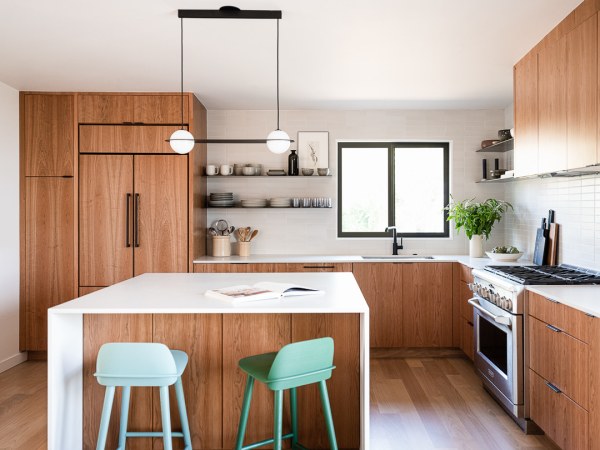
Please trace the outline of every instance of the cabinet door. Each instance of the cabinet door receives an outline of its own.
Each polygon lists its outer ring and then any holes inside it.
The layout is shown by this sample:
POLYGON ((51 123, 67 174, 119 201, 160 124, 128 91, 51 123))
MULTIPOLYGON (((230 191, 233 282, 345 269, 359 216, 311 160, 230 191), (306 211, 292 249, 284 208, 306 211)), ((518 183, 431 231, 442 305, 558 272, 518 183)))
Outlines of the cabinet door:
POLYGON ((116 124, 129 123, 133 122, 133 96, 129 95, 103 94, 78 94, 78 123, 109 124, 116 124))
POLYGON ((539 173, 546 173, 566 169, 567 165, 567 39, 564 37, 540 50, 538 57, 539 74, 538 78, 539 106, 539 173))
POLYGON ((567 144, 568 169, 579 168, 598 163, 597 155, 598 117, 597 111, 598 105, 597 93, 598 51, 598 33, 597 16, 595 15, 567 34, 567 110, 568 136, 567 144))
POLYGON ((529 53, 514 66, 514 99, 515 131, 514 158, 515 176, 524 176, 538 173, 538 88, 537 53, 529 53))
POLYGON ((386 263, 358 263, 353 265, 353 274, 369 306, 370 314, 370 347, 401 347, 403 343, 402 327, 403 307, 402 297, 403 275, 402 268, 404 264, 386 263))
POLYGON ((25 349, 32 351, 45 351, 47 344, 47 309, 76 297, 74 265, 74 180, 70 178, 26 178, 25 185, 26 194, 25 235, 25 268, 26 342, 25 349))
POLYGON ((467 302, 472 297, 472 293, 466 282, 460 281, 460 309, 461 313, 460 324, 460 348, 472 361, 474 358, 474 336, 473 313, 473 307, 467 302))
POLYGON ((286 272, 352 272, 352 263, 288 263, 286 268, 286 272))
POLYGON ((74 100, 73 95, 25 94, 23 98, 23 142, 26 176, 74 176, 74 100))
POLYGON ((403 277, 404 281, 402 285, 403 317, 403 346, 408 347, 448 347, 452 345, 452 263, 408 263, 403 265, 403 277))
POLYGON ((187 156, 169 156, 149 155, 149 156, 134 156, 134 227, 135 255, 134 272, 136 276, 148 272, 188 272, 188 161, 187 156))
POLYGON ((180 128, 179 126, 152 126, 130 125, 79 125, 79 145, 80 153, 162 153, 173 155, 174 153, 169 144, 170 143, 164 141, 169 138, 172 133, 180 128))
MULTIPOLYGON (((182 104, 180 95, 135 95, 133 103, 134 118, 134 122, 139 122, 147 124, 182 124, 182 119, 181 110, 182 104)), ((189 123, 188 118, 188 95, 183 95, 183 123, 189 123)))
POLYGON ((108 286, 133 276, 133 239, 131 225, 131 220, 133 197, 133 157, 129 155, 80 155, 79 206, 79 265, 81 286, 108 286))

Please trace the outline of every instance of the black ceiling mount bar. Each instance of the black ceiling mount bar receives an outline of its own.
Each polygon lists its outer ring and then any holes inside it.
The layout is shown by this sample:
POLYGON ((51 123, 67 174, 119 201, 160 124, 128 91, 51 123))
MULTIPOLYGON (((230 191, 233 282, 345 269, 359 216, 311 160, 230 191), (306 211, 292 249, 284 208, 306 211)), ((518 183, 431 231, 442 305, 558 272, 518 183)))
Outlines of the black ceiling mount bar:
POLYGON ((178 10, 178 18, 184 18, 209 19, 282 19, 282 11, 278 10, 241 10, 234 8, 225 7, 215 10, 194 10, 182 9, 178 10))
MULTIPOLYGON (((263 144, 267 143, 267 139, 194 139, 195 143, 206 144, 263 144)), ((172 140, 179 140, 177 139, 169 139, 164 142, 169 142, 172 140)), ((290 139, 290 142, 295 142, 294 140, 290 139)))

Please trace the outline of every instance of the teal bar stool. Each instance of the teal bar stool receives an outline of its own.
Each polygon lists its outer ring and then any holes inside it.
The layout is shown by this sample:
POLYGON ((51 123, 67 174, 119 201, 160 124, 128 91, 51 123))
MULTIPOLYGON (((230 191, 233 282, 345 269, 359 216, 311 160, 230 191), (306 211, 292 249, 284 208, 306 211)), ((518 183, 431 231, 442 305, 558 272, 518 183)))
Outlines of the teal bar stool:
POLYGON ((331 337, 322 338, 294 343, 285 346, 277 352, 258 355, 245 358, 239 361, 239 366, 247 375, 247 379, 235 450, 248 450, 260 447, 264 445, 273 444, 274 450, 282 450, 282 440, 291 439, 293 450, 307 450, 304 446, 298 443, 297 420, 297 397, 296 388, 305 385, 319 383, 320 394, 331 450, 338 450, 337 443, 326 384, 326 380, 331 377, 333 368, 334 341, 331 337), (253 444, 243 445, 255 379, 263 383, 274 392, 274 437, 253 444), (291 422, 292 432, 282 436, 283 394, 284 390, 290 390, 291 422))
POLYGON ((125 450, 127 437, 163 437, 164 450, 172 450, 172 437, 183 437, 186 450, 192 450, 189 426, 182 385, 181 376, 188 362, 188 356, 184 351, 171 350, 163 344, 157 343, 106 343, 99 349, 95 375, 98 383, 106 387, 96 450, 104 450, 108 431, 112 406, 116 387, 122 387, 121 417, 118 446, 118 450, 125 450), (162 432, 127 432, 127 425, 131 387, 160 387, 162 432), (174 384, 182 428, 182 432, 172 432, 170 422, 169 387, 174 384))

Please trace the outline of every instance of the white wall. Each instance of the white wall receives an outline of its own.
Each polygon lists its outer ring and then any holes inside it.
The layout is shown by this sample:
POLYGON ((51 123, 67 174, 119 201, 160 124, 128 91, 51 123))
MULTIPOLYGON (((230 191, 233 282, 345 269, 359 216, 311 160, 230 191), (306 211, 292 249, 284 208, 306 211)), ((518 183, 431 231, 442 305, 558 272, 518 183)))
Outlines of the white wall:
MULTIPOLYGON (((219 218, 225 218, 237 227, 248 226, 260 228, 260 234, 253 244, 253 254, 391 254, 391 241, 387 239, 366 240, 336 239, 337 203, 337 153, 336 140, 367 139, 408 139, 452 140, 451 177, 451 192, 456 199, 477 197, 482 200, 489 197, 502 198, 503 186, 475 184, 481 177, 482 153, 475 153, 482 140, 496 138, 498 129, 504 128, 505 110, 432 111, 428 110, 402 111, 281 111, 281 128, 287 131, 293 139, 297 139, 297 131, 329 131, 329 166, 333 172, 333 178, 293 177, 249 179, 208 178, 208 192, 233 192, 240 198, 259 198, 307 196, 333 197, 334 208, 330 210, 308 209, 226 209, 208 210, 209 223, 219 218)), ((213 138, 263 138, 275 127, 276 115, 275 111, 238 111, 210 110, 208 114, 208 137, 213 138)), ((287 168, 287 154, 273 155, 262 145, 209 145, 208 164, 261 163, 265 168, 287 168)), ((450 239, 405 240, 405 251, 441 254, 463 254, 468 252, 467 240, 462 233, 450 239)), ((498 224, 486 249, 503 240, 503 227, 498 224)))
POLYGON ((20 362, 24 359, 24 355, 19 354, 18 348, 19 342, 19 102, 18 91, 0 82, 0 161, 0 191, 2 195, 2 220, 0 220, 0 372, 7 369, 20 362))

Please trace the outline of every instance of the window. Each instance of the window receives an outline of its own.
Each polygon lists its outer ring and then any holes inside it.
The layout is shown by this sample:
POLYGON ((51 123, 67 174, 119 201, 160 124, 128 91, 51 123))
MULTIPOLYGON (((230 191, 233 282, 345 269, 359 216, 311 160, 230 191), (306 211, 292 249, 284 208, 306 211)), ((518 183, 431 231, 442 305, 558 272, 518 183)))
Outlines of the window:
POLYGON ((404 237, 449 237, 449 226, 444 208, 449 203, 449 142, 338 142, 338 237, 390 237, 385 231, 386 226, 396 226, 398 235, 404 237))

